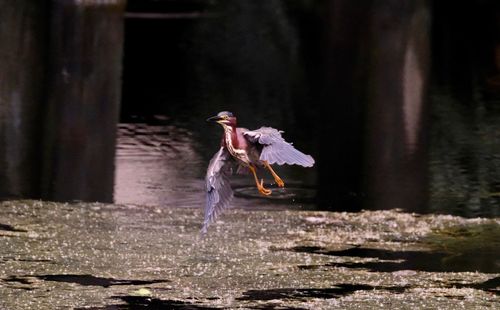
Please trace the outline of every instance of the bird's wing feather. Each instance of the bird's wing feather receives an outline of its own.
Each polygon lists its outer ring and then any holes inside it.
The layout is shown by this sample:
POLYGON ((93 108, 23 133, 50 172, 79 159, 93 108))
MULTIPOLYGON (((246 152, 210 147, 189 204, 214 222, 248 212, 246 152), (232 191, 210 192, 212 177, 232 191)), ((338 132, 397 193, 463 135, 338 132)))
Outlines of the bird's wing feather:
POLYGON ((263 148, 260 156, 260 160, 264 160, 272 164, 276 164, 280 165, 287 164, 291 165, 294 164, 306 167, 312 167, 315 162, 312 156, 304 154, 296 149, 289 143, 285 141, 281 135, 282 131, 269 127, 261 127, 260 129, 243 132, 244 135, 250 142, 262 144, 263 148))
POLYGON ((229 181, 229 177, 232 170, 232 158, 228 152, 224 147, 221 147, 219 151, 214 155, 209 164, 206 176, 206 198, 204 222, 203 221, 202 233, 205 234, 210 223, 214 221, 221 212, 229 206, 229 203, 233 196, 233 193, 229 181))

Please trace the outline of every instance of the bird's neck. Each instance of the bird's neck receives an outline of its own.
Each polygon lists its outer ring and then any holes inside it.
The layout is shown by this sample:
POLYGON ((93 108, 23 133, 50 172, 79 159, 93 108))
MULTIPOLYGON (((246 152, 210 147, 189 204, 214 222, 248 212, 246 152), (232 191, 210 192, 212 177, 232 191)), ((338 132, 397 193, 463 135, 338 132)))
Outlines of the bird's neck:
POLYGON ((237 149, 239 146, 239 144, 235 126, 225 125, 224 127, 223 125, 224 133, 223 140, 226 147, 230 149, 237 149))

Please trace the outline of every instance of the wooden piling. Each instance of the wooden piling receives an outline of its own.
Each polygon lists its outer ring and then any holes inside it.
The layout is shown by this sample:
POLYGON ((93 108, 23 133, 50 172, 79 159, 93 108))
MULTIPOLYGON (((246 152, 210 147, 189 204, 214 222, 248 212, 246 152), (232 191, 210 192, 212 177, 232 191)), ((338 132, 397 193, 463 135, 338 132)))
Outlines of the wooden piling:
POLYGON ((14 1, 0 0, 0 198, 33 198, 39 196, 39 180, 41 163, 40 144, 40 130, 43 119, 42 112, 43 107, 42 102, 44 86, 46 22, 47 18, 44 1, 18 0, 14 1))
POLYGON ((351 211, 361 210, 363 196, 361 192, 362 177, 363 143, 363 122, 366 97, 367 73, 369 66, 366 55, 369 48, 369 37, 368 32, 370 20, 371 1, 338 0, 327 3, 324 40, 325 49, 324 56, 324 80, 319 127, 325 138, 319 145, 318 168, 318 204, 320 208, 332 211, 343 211, 347 208, 351 211))
POLYGON ((116 127, 119 113, 123 40, 123 16, 126 0, 52 0, 50 10, 47 105, 47 115, 45 124, 44 155, 42 179, 42 198, 60 201, 74 200, 95 201, 112 201, 113 197, 115 146, 116 127))
POLYGON ((365 1, 338 0, 330 2, 328 6, 325 65, 326 72, 324 96, 320 125, 321 131, 328 134, 329 140, 320 145, 318 165, 319 203, 324 209, 335 210, 383 209, 400 208, 413 211, 425 211, 428 185, 427 172, 427 93, 429 62, 430 10, 428 1, 415 0, 401 1, 397 0, 365 1))
POLYGON ((374 1, 370 31, 371 40, 367 89, 365 157, 364 162, 365 172, 366 208, 383 209, 401 208, 407 211, 425 212, 427 208, 428 191, 427 140, 428 118, 427 92, 429 76, 429 48, 431 15, 428 1, 414 0, 408 1, 387 0, 383 1, 374 1))

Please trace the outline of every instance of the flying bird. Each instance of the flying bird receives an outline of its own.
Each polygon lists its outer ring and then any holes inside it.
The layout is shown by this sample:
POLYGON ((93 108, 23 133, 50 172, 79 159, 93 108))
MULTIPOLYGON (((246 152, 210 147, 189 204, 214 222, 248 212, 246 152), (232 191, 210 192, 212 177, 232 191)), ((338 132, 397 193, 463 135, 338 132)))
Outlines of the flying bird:
POLYGON ((315 162, 312 157, 301 152, 294 148, 291 143, 286 142, 281 135, 283 132, 270 127, 265 127, 255 130, 237 127, 237 119, 231 112, 223 111, 214 116, 207 119, 207 121, 215 122, 221 125, 223 129, 223 134, 221 146, 218 152, 214 155, 209 164, 206 175, 206 195, 205 214, 201 234, 205 234, 210 223, 214 221, 221 212, 228 207, 233 194, 229 181, 229 177, 235 168, 239 171, 249 170, 253 175, 257 189, 262 195, 267 196, 273 192, 269 189, 264 187, 263 179, 258 180, 257 169, 268 169, 279 187, 285 187, 284 183, 270 165, 277 164, 299 165, 305 167, 312 167, 315 162))

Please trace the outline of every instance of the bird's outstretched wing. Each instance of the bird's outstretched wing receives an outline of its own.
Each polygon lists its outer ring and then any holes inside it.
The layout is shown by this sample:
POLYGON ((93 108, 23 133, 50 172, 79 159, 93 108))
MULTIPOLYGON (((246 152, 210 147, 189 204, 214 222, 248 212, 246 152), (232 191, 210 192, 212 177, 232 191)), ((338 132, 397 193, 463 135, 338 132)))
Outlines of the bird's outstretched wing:
POLYGON ((233 193, 229 181, 229 176, 232 170, 232 162, 233 160, 228 151, 222 146, 219 151, 214 155, 209 164, 206 176, 206 196, 205 213, 203 225, 201 232, 205 234, 210 223, 214 221, 219 214, 226 208, 228 207, 229 203, 233 196, 233 193))
POLYGON ((264 160, 272 164, 276 164, 280 165, 287 164, 291 165, 294 164, 306 167, 312 167, 315 162, 312 157, 301 152, 296 149, 289 143, 285 141, 281 135, 282 131, 269 127, 261 127, 260 129, 243 132, 244 135, 250 142, 262 144, 263 148, 260 156, 260 160, 264 160))

